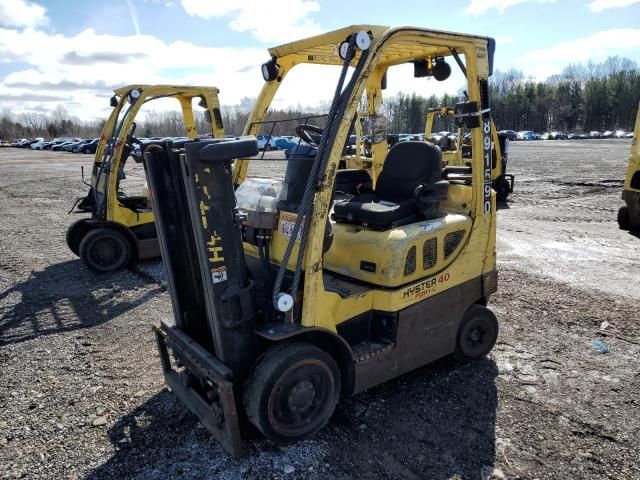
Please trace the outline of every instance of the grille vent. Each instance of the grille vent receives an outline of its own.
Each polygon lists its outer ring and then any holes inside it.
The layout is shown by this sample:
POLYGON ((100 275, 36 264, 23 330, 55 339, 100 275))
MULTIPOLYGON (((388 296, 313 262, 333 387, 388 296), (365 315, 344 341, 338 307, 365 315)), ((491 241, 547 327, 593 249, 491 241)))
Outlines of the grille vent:
POLYGON ((408 276, 415 273, 416 267, 416 260, 417 250, 415 245, 409 249, 406 259, 404 269, 404 276, 408 276))
POLYGON ((437 261, 437 238, 435 237, 425 241, 423 247, 423 269, 428 270, 432 268, 436 265, 437 261))
POLYGON ((466 231, 462 230, 451 232, 445 235, 444 252, 445 259, 447 259, 457 248, 464 237, 466 231))

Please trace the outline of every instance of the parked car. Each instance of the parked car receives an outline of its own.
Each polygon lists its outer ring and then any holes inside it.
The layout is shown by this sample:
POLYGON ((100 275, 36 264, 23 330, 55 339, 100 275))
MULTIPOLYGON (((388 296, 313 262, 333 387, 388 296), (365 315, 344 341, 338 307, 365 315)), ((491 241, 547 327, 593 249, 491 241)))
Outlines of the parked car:
POLYGON ((517 138, 517 133, 513 130, 502 130, 498 132, 500 135, 504 136, 510 141, 515 141, 517 138))
POLYGON ((559 131, 554 131, 549 134, 549 139, 552 140, 563 140, 567 139, 567 134, 563 132, 559 131))
POLYGON ((616 130, 614 135, 616 139, 617 138, 625 138, 627 132, 623 130, 616 130))
POLYGON ((72 145, 76 143, 77 142, 71 141, 67 141, 60 143, 51 147, 51 150, 54 151, 65 151, 65 150, 68 145, 72 145))
POLYGON ((72 148, 72 153, 95 153, 96 148, 99 141, 99 137, 94 139, 86 139, 79 142, 72 148))
POLYGON ((601 135, 600 138, 611 138, 614 136, 614 132, 612 131, 606 130, 608 131, 604 131, 601 135))
POLYGON ((45 145, 43 149, 46 150, 52 150, 55 146, 59 145, 68 141, 71 141, 68 139, 56 139, 52 141, 47 145, 45 145))
POLYGON ((634 136, 634 132, 630 132, 626 134, 625 137, 626 138, 633 138, 634 136))
POLYGON ((297 141, 293 140, 293 137, 279 137, 274 142, 277 149, 287 150, 293 148, 297 145, 297 141))
POLYGON ((44 140, 44 138, 40 137, 38 138, 32 139, 28 141, 27 142, 24 146, 26 148, 31 148, 31 146, 37 143, 45 141, 44 140))
POLYGON ((594 139, 600 138, 601 134, 601 132, 597 131, 590 131, 589 134, 589 138, 594 139))
POLYGON ((35 150, 41 150, 44 143, 47 143, 43 140, 39 140, 41 141, 37 141, 29 146, 30 149, 35 150))
POLYGON ((535 139, 535 135, 533 131, 521 131, 516 133, 516 140, 529 141, 533 140, 535 139))
POLYGON ((577 132, 574 132, 567 134, 567 139, 571 140, 582 139, 588 139, 589 137, 589 135, 585 133, 577 132))
POLYGON ((100 139, 99 138, 95 138, 90 142, 84 146, 84 147, 81 151, 82 153, 87 154, 95 154, 100 139))
POLYGON ((76 140, 68 143, 63 147, 63 150, 68 152, 72 152, 73 148, 78 145, 81 141, 82 140, 76 140))
POLYGON ((546 133, 541 134, 540 139, 543 140, 549 140, 550 134, 548 132, 544 132, 546 133))
POLYGON ((257 138, 258 149, 267 151, 278 148, 276 145, 276 137, 267 135, 257 135, 256 140, 257 138))

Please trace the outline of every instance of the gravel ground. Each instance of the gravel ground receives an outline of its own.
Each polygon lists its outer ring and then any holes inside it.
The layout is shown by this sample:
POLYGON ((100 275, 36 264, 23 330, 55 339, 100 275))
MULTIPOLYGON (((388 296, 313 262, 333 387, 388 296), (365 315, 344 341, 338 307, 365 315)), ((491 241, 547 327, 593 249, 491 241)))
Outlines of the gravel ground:
MULTIPOLYGON (((640 327, 638 323, 640 261, 637 256, 640 239, 617 229, 614 221, 630 142, 578 141, 516 143, 511 146, 511 169, 516 175, 516 192, 498 214, 500 289, 490 302, 501 323, 500 341, 488 359, 464 365, 447 358, 353 397, 343 399, 329 425, 315 439, 280 448, 257 436, 248 440, 244 459, 235 463, 164 386, 150 326, 172 315, 169 297, 160 280, 161 262, 148 262, 135 270, 106 275, 93 275, 65 248, 64 233, 72 218, 66 214, 75 196, 85 193, 79 178, 79 164, 91 164, 88 156, 0 149, 0 394, 0 478, 288 478, 532 478, 640 478, 640 408, 640 327), (591 348, 594 342, 603 341, 611 351, 605 354, 591 348)), ((283 164, 262 164, 251 172, 260 175, 278 175, 283 164)), ((131 183, 142 179, 132 171, 131 183)))

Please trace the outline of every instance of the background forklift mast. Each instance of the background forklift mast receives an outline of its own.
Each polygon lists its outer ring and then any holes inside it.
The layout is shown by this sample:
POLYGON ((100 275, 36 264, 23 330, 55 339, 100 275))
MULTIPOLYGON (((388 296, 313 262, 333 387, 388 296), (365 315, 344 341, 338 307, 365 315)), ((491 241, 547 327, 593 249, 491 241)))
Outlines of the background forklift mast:
MULTIPOLYGON (((509 140, 506 135, 499 135, 492 118, 490 122, 491 129, 492 151, 492 186, 496 193, 496 200, 503 203, 513 191, 515 176, 507 172, 509 145, 509 140)), ((458 126, 454 142, 449 138, 444 138, 448 145, 442 146, 443 152, 443 159, 448 166, 462 166, 469 165, 472 154, 471 146, 465 138, 463 129, 458 126)), ((433 126, 435 118, 455 118, 454 107, 442 107, 428 110, 425 131, 425 140, 429 141, 433 132, 433 126)))
POLYGON ((640 231, 640 104, 639 106, 635 126, 628 166, 622 196, 625 206, 621 207, 618 212, 618 221, 620 228, 625 230, 640 231))
MULTIPOLYGON (((160 254, 151 204, 146 191, 136 195, 127 195, 120 190, 120 183, 124 178, 124 167, 136 143, 142 151, 147 145, 135 138, 136 116, 142 106, 151 101, 164 98, 174 98, 179 103, 185 127, 185 135, 192 140, 198 135, 193 108, 193 100, 198 98, 200 107, 205 108, 205 118, 211 126, 211 135, 215 138, 223 137, 224 133, 218 98, 219 89, 212 87, 157 85, 129 85, 116 90, 111 100, 112 111, 104 127, 97 147, 87 196, 79 198, 74 205, 73 213, 91 213, 90 217, 77 220, 67 229, 66 242, 72 252, 81 257, 87 266, 97 271, 106 272, 116 270, 138 260, 156 257, 160 254)), ((136 161, 141 161, 141 155, 136 161)))
POLYGON ((164 321, 155 329, 165 379, 175 393, 234 456, 241 452, 241 433, 247 420, 274 442, 290 441, 311 437, 327 423, 341 394, 357 393, 451 353, 468 360, 485 356, 495 343, 498 332, 497 319, 486 306, 497 285, 495 250, 495 196, 491 187, 491 135, 488 92, 493 63, 494 40, 484 37, 409 27, 392 28, 360 24, 270 49, 270 60, 262 66, 265 83, 248 121, 244 138, 187 142, 183 149, 169 147, 145 153, 145 163, 154 202, 161 248, 174 309, 175 325, 164 321), (390 66, 418 63, 413 74, 445 81, 452 70, 446 61, 454 52, 464 59, 469 100, 456 105, 472 135, 472 167, 456 167, 455 173, 442 168, 441 150, 425 142, 402 142, 389 150, 381 110, 383 77, 390 66), (276 92, 290 70, 302 63, 339 66, 342 70, 315 156, 288 157, 286 176, 279 187, 246 177, 250 158, 258 152, 255 138, 276 92), (338 191, 353 173, 338 168, 362 97, 366 95, 372 146, 371 191, 361 192, 356 184, 338 191))

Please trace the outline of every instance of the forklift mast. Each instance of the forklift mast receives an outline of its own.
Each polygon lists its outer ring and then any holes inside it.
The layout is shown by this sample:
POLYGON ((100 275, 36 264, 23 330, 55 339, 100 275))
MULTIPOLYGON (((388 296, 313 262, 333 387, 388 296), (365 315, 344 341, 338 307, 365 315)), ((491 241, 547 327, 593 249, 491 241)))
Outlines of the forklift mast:
POLYGON ((155 329, 166 379, 176 394, 196 412, 205 425, 235 454, 239 453, 240 441, 232 380, 246 377, 256 349, 256 312, 254 285, 249 278, 244 255, 241 229, 242 219, 237 209, 231 174, 231 161, 237 157, 255 155, 258 150, 255 137, 225 141, 193 141, 186 144, 184 149, 155 149, 146 153, 144 159, 157 217, 160 246, 167 272, 167 280, 173 304, 175 325, 155 329), (177 366, 172 366, 167 350, 168 345, 181 354, 178 359, 189 368, 178 373, 177 366))

